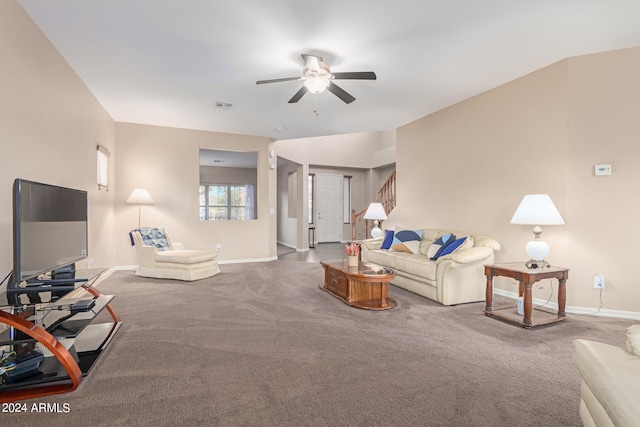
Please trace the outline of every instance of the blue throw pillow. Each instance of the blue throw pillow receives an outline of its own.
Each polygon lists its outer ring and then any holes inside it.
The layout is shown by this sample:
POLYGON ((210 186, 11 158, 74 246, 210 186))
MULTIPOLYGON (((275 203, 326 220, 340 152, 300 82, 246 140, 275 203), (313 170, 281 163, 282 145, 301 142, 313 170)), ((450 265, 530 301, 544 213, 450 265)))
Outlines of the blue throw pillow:
POLYGON ((142 227, 138 229, 145 245, 154 246, 160 251, 166 250, 170 248, 168 240, 163 229, 161 228, 142 227))
POLYGON ((444 234, 431 244, 427 251, 427 255, 430 260, 435 260, 439 257, 441 253, 446 247, 448 245, 452 243, 456 240, 456 236, 452 233, 444 234))
POLYGON ((441 251, 436 255, 436 259, 438 258, 452 253, 458 248, 466 241, 467 237, 466 235, 465 237, 455 240, 449 244, 443 247, 441 251))
POLYGON ((381 249, 388 250, 391 246, 393 242, 394 234, 394 230, 385 230, 385 237, 381 246, 381 249))

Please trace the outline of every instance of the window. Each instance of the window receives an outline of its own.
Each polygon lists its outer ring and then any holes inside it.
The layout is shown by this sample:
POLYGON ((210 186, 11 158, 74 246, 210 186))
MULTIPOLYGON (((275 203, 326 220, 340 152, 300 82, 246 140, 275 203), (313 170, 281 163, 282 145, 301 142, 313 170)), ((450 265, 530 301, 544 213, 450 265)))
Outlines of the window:
POLYGON ((97 148, 97 180, 98 188, 100 189, 103 187, 108 190, 108 168, 110 153, 104 146, 98 145, 97 148))
POLYGON ((314 180, 315 174, 309 174, 308 179, 308 224, 314 224, 314 214, 313 210, 314 206, 314 180))
POLYGON ((343 220, 345 224, 351 223, 351 181, 352 177, 344 175, 343 180, 343 220))
POLYGON ((249 151, 235 151, 200 148, 199 153, 199 198, 198 203, 199 217, 203 220, 253 220, 257 219, 258 203, 257 196, 258 186, 257 167, 258 153, 249 151))
POLYGON ((250 220, 255 219, 255 193, 253 184, 240 185, 228 184, 208 184, 199 186, 199 208, 201 220, 250 220))

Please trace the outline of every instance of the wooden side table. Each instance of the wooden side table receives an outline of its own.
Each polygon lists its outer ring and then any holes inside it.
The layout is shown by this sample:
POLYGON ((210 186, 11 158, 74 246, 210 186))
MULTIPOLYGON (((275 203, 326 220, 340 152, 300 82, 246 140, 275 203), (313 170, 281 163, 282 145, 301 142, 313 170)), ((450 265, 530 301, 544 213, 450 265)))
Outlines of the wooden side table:
POLYGON ((569 270, 565 268, 555 267, 532 269, 528 269, 524 263, 509 263, 505 264, 485 265, 485 274, 487 279, 486 292, 486 306, 484 311, 486 316, 494 316, 528 328, 566 320, 565 306, 566 302, 566 282, 569 270), (494 310, 492 306, 493 296, 493 280, 494 276, 502 276, 514 279, 519 282, 519 295, 524 297, 524 316, 518 315, 514 307, 510 307, 494 310), (532 316, 532 283, 548 278, 554 278, 558 280, 558 313, 553 313, 540 309, 535 309, 535 320, 532 316))

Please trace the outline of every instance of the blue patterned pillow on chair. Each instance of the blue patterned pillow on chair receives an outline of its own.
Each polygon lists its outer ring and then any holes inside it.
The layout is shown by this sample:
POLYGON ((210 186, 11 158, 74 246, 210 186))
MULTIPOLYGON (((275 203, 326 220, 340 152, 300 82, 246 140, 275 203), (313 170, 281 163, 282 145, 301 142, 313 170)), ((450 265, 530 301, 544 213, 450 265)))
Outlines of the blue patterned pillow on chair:
POLYGON ((170 249, 170 245, 165 233, 162 228, 143 227, 138 229, 145 245, 151 246, 155 246, 159 251, 170 249))

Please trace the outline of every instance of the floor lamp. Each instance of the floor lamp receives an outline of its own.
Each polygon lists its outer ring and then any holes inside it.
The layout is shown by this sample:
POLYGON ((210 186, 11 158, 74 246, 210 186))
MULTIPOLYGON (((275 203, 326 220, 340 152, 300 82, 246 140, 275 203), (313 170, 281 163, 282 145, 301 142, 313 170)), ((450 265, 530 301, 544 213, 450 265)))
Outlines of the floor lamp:
POLYGON ((154 202, 150 195, 148 191, 144 189, 134 189, 129 197, 126 202, 128 204, 137 204, 139 208, 139 215, 138 228, 140 228, 141 220, 141 205, 149 205, 154 204, 154 202))

